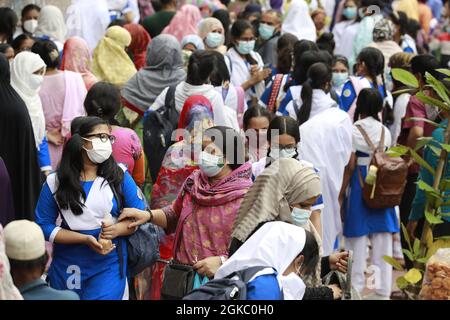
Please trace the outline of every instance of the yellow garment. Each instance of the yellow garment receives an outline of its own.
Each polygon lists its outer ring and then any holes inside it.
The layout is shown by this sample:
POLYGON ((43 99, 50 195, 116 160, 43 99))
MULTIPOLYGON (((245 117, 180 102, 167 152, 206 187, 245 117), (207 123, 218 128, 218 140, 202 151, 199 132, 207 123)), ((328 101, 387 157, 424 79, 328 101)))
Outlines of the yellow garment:
POLYGON ((123 86, 137 71, 133 62, 124 49, 131 43, 131 35, 127 30, 119 26, 113 26, 107 30, 106 34, 94 50, 93 65, 93 73, 99 80, 108 82, 119 86, 123 86))
POLYGON ((409 19, 413 19, 417 21, 419 21, 419 15, 418 11, 419 11, 418 1, 416 0, 398 0, 393 2, 392 6, 395 11, 402 11, 406 14, 409 19))

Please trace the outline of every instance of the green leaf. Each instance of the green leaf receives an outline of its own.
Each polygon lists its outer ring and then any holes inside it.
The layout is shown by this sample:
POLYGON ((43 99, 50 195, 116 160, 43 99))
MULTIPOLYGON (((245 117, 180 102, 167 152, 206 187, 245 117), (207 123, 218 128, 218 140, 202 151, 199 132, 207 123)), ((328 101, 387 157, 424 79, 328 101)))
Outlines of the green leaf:
POLYGON ((440 224, 444 222, 440 217, 436 216, 427 210, 425 210, 425 217, 427 221, 431 224, 440 224))
POLYGON ((408 246, 410 251, 412 251, 412 246, 410 240, 409 234, 407 229, 405 225, 402 222, 401 225, 402 232, 406 242, 407 242, 408 246))
POLYGON ((417 98, 421 101, 426 104, 435 106, 439 108, 447 111, 450 110, 450 107, 444 103, 444 102, 434 98, 430 97, 426 95, 422 92, 418 92, 416 95, 417 98))
POLYGON ((417 90, 414 88, 410 88, 408 89, 403 89, 397 90, 391 93, 395 96, 398 95, 405 93, 411 93, 417 90))
POLYGON ((440 127, 441 125, 433 121, 426 118, 416 117, 412 117, 405 119, 408 121, 422 121, 427 123, 436 127, 440 127))
POLYGON ((438 80, 432 75, 426 71, 426 75, 427 83, 431 85, 431 86, 434 90, 444 102, 448 105, 450 105, 450 100, 448 95, 448 91, 444 85, 443 83, 438 80))
POLYGON ((450 77, 450 71, 449 69, 445 69, 444 68, 440 69, 437 69, 435 70, 446 75, 450 77))
POLYGON ((405 280, 412 284, 415 284, 419 282, 422 278, 422 274, 421 274, 420 270, 416 269, 417 268, 412 268, 403 276, 405 280))
POLYGON ((450 240, 450 236, 441 236, 443 237, 438 237, 434 239, 436 240, 450 240))
POLYGON ((435 155, 439 157, 441 152, 441 149, 437 147, 432 145, 428 145, 427 148, 429 148, 435 155))
POLYGON ((409 260, 414 261, 415 261, 414 256, 411 251, 406 249, 402 249, 402 252, 407 256, 409 260))
POLYGON ((395 146, 388 149, 388 151, 392 151, 399 154, 403 155, 407 153, 409 150, 409 148, 405 146, 397 145, 399 146, 395 146))
POLYGON ((419 255, 420 247, 420 241, 417 237, 414 241, 413 247, 413 251, 414 257, 417 257, 419 255))
POLYGON ((416 260, 418 262, 422 264, 426 264, 428 260, 428 258, 426 257, 422 257, 424 258, 420 258, 416 260))
POLYGON ((404 270, 403 269, 399 262, 393 258, 389 256, 383 256, 384 261, 393 266, 396 270, 400 271, 404 270))
POLYGON ((417 79, 412 73, 400 68, 393 68, 392 70, 391 68, 392 77, 396 80, 410 87, 414 88, 418 88, 419 84, 417 79))
POLYGON ((450 152, 450 145, 448 144, 441 143, 440 146, 441 144, 441 146, 446 152, 450 152))
POLYGON ((414 150, 416 151, 422 148, 426 145, 433 141, 433 137, 422 137, 416 140, 419 142, 417 142, 415 147, 414 150))
POLYGON ((450 179, 443 179, 442 181, 441 179, 440 186, 440 190, 444 191, 446 190, 450 190, 450 179))
POLYGON ((414 150, 410 149, 410 152, 412 157, 418 164, 426 169, 431 173, 434 175, 435 175, 435 171, 421 156, 417 154, 414 150))
POLYGON ((402 276, 401 276, 396 279, 397 288, 398 287, 400 289, 404 289, 409 286, 409 282, 402 276))
POLYGON ((436 190, 431 186, 422 180, 418 180, 417 183, 418 188, 421 190, 426 191, 424 192, 436 193, 436 190))

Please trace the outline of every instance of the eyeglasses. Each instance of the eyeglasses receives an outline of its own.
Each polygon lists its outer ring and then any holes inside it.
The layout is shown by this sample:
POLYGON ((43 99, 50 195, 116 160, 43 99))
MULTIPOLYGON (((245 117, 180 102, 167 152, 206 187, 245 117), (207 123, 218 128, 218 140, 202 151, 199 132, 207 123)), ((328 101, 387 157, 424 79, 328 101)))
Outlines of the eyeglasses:
POLYGON ((116 137, 112 135, 109 135, 105 133, 101 133, 99 134, 91 134, 86 136, 86 138, 92 137, 96 137, 100 139, 103 142, 107 142, 108 140, 112 143, 110 144, 114 144, 116 137))

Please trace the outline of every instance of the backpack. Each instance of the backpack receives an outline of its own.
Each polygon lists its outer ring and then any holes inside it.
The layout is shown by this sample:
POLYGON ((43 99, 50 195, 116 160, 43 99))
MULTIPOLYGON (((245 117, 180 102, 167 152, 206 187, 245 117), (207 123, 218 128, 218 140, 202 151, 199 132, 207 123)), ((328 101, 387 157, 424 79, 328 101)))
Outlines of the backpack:
POLYGON ((377 171, 375 181, 373 185, 367 184, 362 178, 361 172, 358 167, 358 176, 363 192, 363 198, 366 204, 370 208, 377 209, 392 208, 400 204, 407 180, 408 168, 407 162, 400 157, 390 157, 384 150, 385 127, 383 125, 379 146, 376 148, 365 131, 360 125, 356 125, 362 136, 373 152, 373 156, 369 165, 377 167, 377 171))
MULTIPOLYGON (((130 277, 134 277, 140 273, 146 268, 152 266, 160 257, 159 252, 160 236, 161 232, 159 227, 150 223, 146 223, 139 226, 137 230, 127 238, 127 264, 128 274, 130 277)), ((113 185, 109 185, 117 202, 117 206, 120 212, 124 207, 124 203, 122 197, 120 197, 113 185)), ((119 242, 118 249, 120 272, 121 276, 123 276, 123 263, 124 265, 123 256, 123 249, 121 243, 123 242, 119 242)), ((138 192, 143 199, 147 208, 149 207, 144 195, 138 186, 138 192)))
POLYGON ((149 110, 144 117, 143 132, 144 148, 144 152, 147 158, 151 176, 153 182, 156 182, 161 165, 167 150, 175 141, 172 141, 172 133, 177 129, 179 117, 179 113, 176 109, 175 104, 175 92, 176 86, 171 86, 167 91, 165 99, 165 105, 156 110, 149 110))
POLYGON ((268 267, 264 267, 257 266, 235 272, 222 279, 215 279, 210 281, 199 288, 193 290, 184 297, 183 300, 246 300, 247 296, 247 283, 260 271, 268 267), (235 277, 236 275, 238 279, 231 279, 235 277))

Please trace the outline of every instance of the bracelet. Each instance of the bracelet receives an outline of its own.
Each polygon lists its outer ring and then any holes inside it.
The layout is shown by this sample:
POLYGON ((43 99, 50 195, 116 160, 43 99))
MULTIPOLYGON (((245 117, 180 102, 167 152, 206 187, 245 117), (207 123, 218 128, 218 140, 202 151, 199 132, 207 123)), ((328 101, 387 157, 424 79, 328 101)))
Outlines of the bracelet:
POLYGON ((221 264, 223 265, 226 261, 227 260, 225 256, 220 256, 221 264))
POLYGON ((148 222, 152 222, 153 218, 153 212, 149 209, 144 210, 149 214, 149 217, 148 222))

